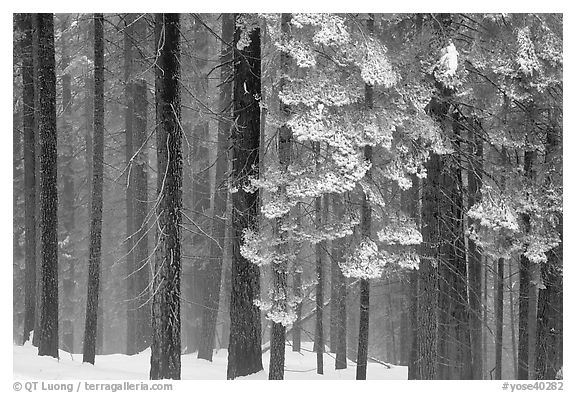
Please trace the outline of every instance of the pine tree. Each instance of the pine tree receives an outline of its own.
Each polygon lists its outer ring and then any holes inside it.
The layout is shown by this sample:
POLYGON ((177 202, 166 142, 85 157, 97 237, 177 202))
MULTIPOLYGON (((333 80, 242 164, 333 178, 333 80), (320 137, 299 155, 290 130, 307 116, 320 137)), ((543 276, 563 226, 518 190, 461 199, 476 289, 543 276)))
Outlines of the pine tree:
POLYGON ((36 229, 35 200, 37 191, 35 178, 36 172, 35 152, 36 148, 36 135, 34 119, 34 85, 32 51, 32 14, 19 14, 19 23, 23 36, 21 42, 22 64, 23 106, 24 163, 25 213, 25 305, 23 343, 30 339, 30 333, 34 328, 34 323, 36 311, 35 305, 36 291, 36 229))
POLYGON ((99 298, 100 288, 102 217, 103 197, 102 199, 103 185, 104 137, 104 19, 103 14, 94 14, 94 126, 93 149, 92 190, 90 224, 90 241, 88 275, 88 285, 85 328, 84 335, 83 362, 94 364, 96 354, 99 298))
POLYGON ((57 178, 57 148, 56 125, 56 84, 54 38, 54 23, 52 14, 35 14, 33 18, 34 24, 34 39, 37 43, 38 73, 37 85, 39 89, 38 97, 39 111, 38 123, 40 154, 40 235, 41 276, 42 282, 40 295, 42 299, 40 313, 40 338, 38 352, 39 356, 50 356, 58 358, 58 252, 57 223, 58 197, 56 188, 57 178))
POLYGON ((245 230, 256 230, 259 205, 259 191, 248 189, 250 178, 258 178, 260 151, 260 112, 259 99, 261 95, 260 73, 261 69, 260 46, 260 31, 258 27, 243 31, 235 15, 234 55, 233 114, 236 125, 232 130, 231 140, 233 148, 232 153, 232 185, 235 189, 232 195, 232 286, 230 308, 230 334, 228 354, 227 379, 232 379, 262 371, 260 309, 253 303, 260 295, 260 275, 258 266, 254 265, 242 255, 240 249, 245 230), (238 48, 241 34, 246 35, 249 44, 242 48, 238 48))
POLYGON ((155 36, 158 54, 156 72, 156 107, 158 176, 157 180, 158 198, 156 209, 158 232, 157 230, 152 307, 152 347, 150 379, 180 379, 181 372, 180 361, 181 346, 180 339, 180 286, 181 264, 182 178, 182 141, 180 83, 180 14, 155 14, 155 36))
POLYGON ((221 48, 220 60, 221 66, 219 100, 219 108, 221 117, 218 123, 218 130, 214 202, 213 218, 211 235, 213 239, 210 244, 210 262, 207 268, 205 293, 201 332, 202 339, 199 344, 198 358, 212 361, 217 320, 219 309, 220 292, 223 256, 225 247, 226 217, 228 198, 228 185, 227 178, 228 160, 227 154, 230 132, 230 106, 232 98, 232 84, 230 79, 233 72, 231 46, 233 42, 234 28, 233 14, 222 14, 222 36, 223 42, 221 48))

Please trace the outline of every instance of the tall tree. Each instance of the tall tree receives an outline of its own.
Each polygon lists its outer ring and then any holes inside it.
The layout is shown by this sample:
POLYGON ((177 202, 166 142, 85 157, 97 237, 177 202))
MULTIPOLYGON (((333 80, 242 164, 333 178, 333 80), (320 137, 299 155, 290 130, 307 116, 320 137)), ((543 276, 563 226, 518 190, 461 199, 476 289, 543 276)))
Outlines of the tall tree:
MULTIPOLYGON (((249 41, 248 45, 234 50, 233 114, 236 126, 232 130, 232 176, 233 186, 238 190, 232 194, 232 286, 230 306, 230 333, 227 378, 232 379, 262 371, 260 310, 254 303, 260 292, 260 277, 259 268, 246 259, 240 251, 244 231, 248 229, 255 231, 258 224, 259 192, 246 189, 251 177, 258 177, 260 154, 260 128, 261 64, 260 29, 256 27, 249 31, 244 31, 249 41)), ((242 28, 235 19, 234 47, 239 43, 242 28)))
MULTIPOLYGON (((531 262, 524 253, 520 255, 519 274, 519 292, 518 347, 518 379, 525 380, 529 378, 529 355, 530 351, 529 344, 529 314, 530 302, 531 272, 531 262)), ((532 150, 526 150, 524 153, 524 175, 529 181, 534 175, 534 162, 536 159, 536 152, 532 150)), ((530 217, 528 213, 523 213, 522 218, 526 233, 530 233, 530 217)))
POLYGON ((182 211, 182 138, 180 88, 180 14, 155 14, 155 37, 158 56, 156 66, 156 107, 158 176, 157 180, 158 198, 156 210, 158 225, 154 275, 152 307, 152 347, 150 379, 180 379, 181 370, 180 361, 180 322, 181 231, 182 211))
POLYGON ((102 230, 103 182, 104 138, 104 14, 94 14, 94 121, 92 182, 91 212, 90 221, 90 238, 87 295, 86 318, 84 335, 83 362, 94 364, 95 361, 100 287, 101 241, 102 230))
POLYGON ((38 98, 39 110, 38 124, 40 153, 40 245, 42 288, 41 295, 42 308, 40 312, 40 339, 38 352, 40 356, 50 356, 58 358, 58 254, 57 221, 58 198, 56 186, 57 180, 56 96, 56 84, 54 38, 54 23, 52 14, 34 14, 34 38, 37 42, 38 74, 37 84, 39 88, 38 98))
POLYGON ((36 199, 36 181, 35 176, 36 172, 35 149, 36 151, 34 115, 34 88, 32 46, 32 14, 20 14, 19 19, 21 30, 23 34, 21 42, 23 100, 24 167, 25 211, 25 305, 23 343, 30 339, 30 332, 34 329, 36 288, 36 217, 35 213, 36 199))
POLYGON ((148 88, 145 80, 137 80, 132 85, 134 111, 133 126, 134 162, 133 166, 134 200, 133 206, 134 222, 134 275, 133 288, 135 296, 135 319, 136 325, 135 350, 139 353, 151 345, 151 324, 150 319, 151 309, 149 300, 150 294, 148 289, 150 278, 148 236, 147 218, 148 212, 148 175, 147 171, 148 161, 148 155, 146 146, 147 132, 147 113, 148 109, 147 92, 148 88))
MULTIPOLYGON (((288 245, 287 234, 282 224, 286 221, 285 217, 277 217, 275 225, 275 230, 279 238, 278 252, 281 259, 272 264, 274 309, 282 317, 287 313, 287 267, 288 245)), ((284 379, 286 328, 284 320, 272 320, 269 374, 269 380, 277 380, 284 379)), ((289 114, 289 107, 282 102, 279 107, 283 123, 278 131, 278 146, 279 166, 281 171, 286 173, 291 162, 292 146, 292 131, 286 124, 289 114)), ((281 75, 279 88, 283 89, 286 83, 286 75, 290 66, 290 58, 286 52, 280 52, 280 71, 281 75)), ((289 34, 289 25, 292 14, 282 13, 281 18, 281 33, 287 38, 289 34)), ((279 189, 279 194, 284 196, 287 187, 283 184, 279 189)))
POLYGON ((123 39, 124 63, 124 90, 125 110, 124 114, 125 132, 125 155, 127 168, 126 173, 126 280, 127 289, 126 292, 127 297, 126 301, 127 311, 127 354, 132 355, 136 353, 137 328, 136 317, 137 310, 135 284, 134 244, 134 172, 132 167, 133 149, 134 151, 133 139, 134 96, 132 79, 133 57, 134 14, 126 14, 124 17, 124 35, 123 39))
MULTIPOLYGON (((472 359, 472 379, 482 379, 483 375, 482 320, 482 303, 481 299, 482 291, 482 261, 483 261, 481 249, 474 239, 468 239, 468 279, 470 311, 470 334, 472 359)), ((482 186, 483 154, 483 141, 480 132, 481 128, 474 122, 468 122, 469 134, 469 139, 471 154, 471 162, 468 174, 468 207, 472 206, 480 200, 480 193, 482 186)))
MULTIPOLYGON (((541 265, 541 274, 543 287, 539 289, 537 325, 535 371, 535 379, 554 379, 561 378, 563 363, 563 256, 562 245, 563 214, 560 210, 551 214, 553 224, 560 237, 558 245, 547 253, 547 262, 541 265)), ((547 176, 546 183, 550 189, 556 189, 562 182, 562 171, 561 148, 562 132, 561 125, 557 122, 553 122, 547 127, 546 140, 545 161, 547 176)), ((550 112, 557 118, 554 108, 550 112)))
MULTIPOLYGON (((360 278, 360 315, 356 379, 359 380, 365 380, 367 371, 368 343, 369 337, 369 318, 370 296, 370 284, 367 278, 360 278)), ((371 208, 368 198, 365 192, 362 197, 361 208, 361 235, 363 239, 369 239, 371 234, 372 219, 371 208)), ((368 110, 372 110, 374 102, 374 87, 370 84, 365 84, 365 105, 368 110)), ((367 144, 364 148, 364 159, 368 162, 372 162, 372 146, 367 144)), ((367 29, 370 34, 374 34, 374 14, 369 14, 367 22, 367 29)), ((369 180, 372 172, 368 170, 366 176, 369 180)))
POLYGON ((212 361, 219 305, 223 257, 225 247, 226 215, 228 199, 228 184, 227 179, 228 159, 227 155, 230 132, 230 106, 232 98, 232 83, 231 79, 233 71, 232 60, 233 51, 231 47, 234 37, 234 20, 232 14, 226 13, 222 15, 222 43, 220 56, 221 72, 220 76, 221 84, 219 94, 219 106, 220 118, 218 122, 217 153, 215 169, 214 207, 212 217, 212 228, 211 235, 213 239, 210 244, 210 262, 207 267, 204 297, 204 305, 202 317, 201 338, 198 351, 198 358, 212 361))
POLYGON ((62 52, 61 65, 63 72, 61 77, 62 87, 62 123, 60 157, 62 170, 61 175, 62 183, 60 216, 63 228, 60 259, 62 268, 61 272, 63 293, 62 316, 62 338, 64 350, 73 353, 74 339, 74 320, 75 298, 74 293, 76 284, 75 277, 76 252, 74 241, 76 231, 75 222, 75 194, 74 171, 73 165, 74 161, 74 141, 73 126, 71 121, 72 111, 72 94, 71 77, 69 69, 70 61, 68 46, 69 35, 68 30, 70 26, 68 17, 63 17, 61 24, 61 33, 60 40, 62 52))
MULTIPOLYGON (((345 239, 333 239, 332 256, 333 261, 332 268, 336 270, 334 277, 336 281, 334 285, 335 287, 335 299, 331 299, 336 306, 335 311, 337 315, 335 319, 336 337, 336 344, 335 353, 336 351, 335 366, 336 370, 347 368, 347 337, 346 333, 347 317, 346 308, 347 286, 347 280, 344 276, 341 270, 340 265, 344 258, 345 248, 345 239)), ((332 198, 333 204, 333 208, 335 216, 338 221, 342 220, 344 215, 344 204, 340 195, 336 194, 332 198)))
MULTIPOLYGON (((314 341, 314 351, 316 352, 317 364, 317 374, 323 374, 324 335, 323 320, 324 294, 324 270, 323 268, 326 245, 326 241, 316 242, 315 249, 315 255, 316 291, 315 289, 316 319, 314 341)), ((325 222, 325 216, 322 209, 327 209, 326 203, 328 199, 321 196, 315 197, 315 224, 319 231, 325 222)), ((314 150, 317 162, 317 168, 320 168, 319 159, 320 161, 320 142, 314 142, 314 150)))

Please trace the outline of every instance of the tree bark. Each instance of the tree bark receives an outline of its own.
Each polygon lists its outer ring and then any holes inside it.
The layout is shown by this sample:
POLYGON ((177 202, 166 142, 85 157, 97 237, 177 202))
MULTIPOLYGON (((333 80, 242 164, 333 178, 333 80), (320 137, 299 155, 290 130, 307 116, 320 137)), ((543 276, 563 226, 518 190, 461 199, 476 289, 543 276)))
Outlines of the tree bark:
POLYGON ((234 27, 234 20, 232 14, 222 14, 222 43, 220 56, 221 72, 220 77, 221 85, 219 95, 219 109, 221 117, 218 123, 218 134, 214 199, 214 208, 212 216, 212 230, 211 235, 213 239, 210 244, 210 262, 207 268, 204 298, 204 305, 201 330, 202 339, 199 345, 198 358, 212 361, 219 305, 223 257, 225 245, 226 219, 228 192, 227 172, 228 166, 227 154, 230 131, 230 123, 228 119, 230 115, 230 105, 232 97, 232 84, 230 80, 233 70, 231 62, 232 58, 232 51, 230 47, 233 41, 234 27))
MULTIPOLYGON (((360 314, 358 344, 356 378, 358 380, 365 380, 367 372, 368 342, 369 338, 369 315, 370 293, 370 285, 368 279, 360 278, 360 314)), ((371 214, 371 207, 366 194, 362 194, 361 211, 361 234, 363 240, 369 239, 371 234, 372 219, 371 214)), ((373 110, 374 97, 373 86, 365 84, 365 106, 368 111, 373 110)), ((364 148, 364 159, 370 163, 372 160, 372 146, 366 145, 364 148)), ((367 29, 370 34, 374 34, 374 14, 369 14, 367 25, 367 29)), ((369 169, 365 175, 370 181, 371 172, 369 169)))
MULTIPOLYGON (((471 361, 472 379, 478 380, 483 379, 482 315, 482 251, 479 245, 477 245, 474 239, 468 238, 468 279, 470 314, 470 330, 471 352, 472 357, 471 361)), ((481 200, 482 177, 483 165, 483 142, 480 133, 481 129, 478 124, 470 124, 469 139, 471 150, 472 162, 468 171, 468 208, 470 208, 481 200)), ((479 229, 478 223, 473 222, 473 225, 479 229)))
POLYGON ((134 243, 133 239, 134 233, 134 184, 135 178, 132 163, 133 149, 133 133, 134 99, 132 78, 133 58, 133 54, 134 14, 125 14, 124 19, 124 35, 123 39, 124 61, 124 95, 125 105, 124 116, 125 138, 126 182, 126 238, 125 242, 126 250, 126 285, 127 329, 126 354, 132 355, 137 353, 136 345, 138 325, 136 321, 137 305, 137 294, 135 290, 135 274, 136 270, 134 260, 134 243))
POLYGON ((93 139, 94 143, 93 155, 91 212, 90 223, 90 236, 88 286, 85 329, 84 336, 83 362, 95 363, 100 281, 102 215, 103 169, 104 147, 104 21, 103 14, 94 14, 94 135, 93 139))
POLYGON ((71 75, 66 72, 70 62, 67 45, 68 36, 65 30, 70 26, 66 17, 62 22, 62 33, 61 40, 62 54, 61 65, 64 72, 62 76, 62 105, 63 109, 62 120, 62 129, 63 143, 61 144, 62 180, 61 209, 61 217, 63 228, 60 262, 63 268, 61 276, 63 277, 62 287, 63 291, 62 320, 62 338, 64 350, 73 353, 74 341, 74 322, 75 265, 77 260, 75 256, 75 195, 74 172, 74 136, 70 117, 72 113, 71 75))
MULTIPOLYGON (((518 380, 525 380, 529 378, 530 350, 529 345, 530 337, 529 328, 530 306, 531 272, 531 263, 525 255, 521 253, 520 260, 520 267, 519 308, 518 359, 518 380)), ((536 151, 526 151, 524 154, 524 171, 527 179, 531 179, 533 174, 533 163, 536 158, 536 151)), ((530 216, 525 212, 522 217, 526 233, 530 233, 530 216)))
MULTIPOLYGON (((279 239, 278 252, 283 261, 273 263, 272 266, 274 299, 278 299, 272 307, 278 311, 288 313, 287 272, 288 266, 287 261, 289 250, 286 230, 282 226, 287 217, 278 217, 275 224, 275 231, 279 239)), ((269 380, 284 380, 286 326, 281 322, 272 321, 271 336, 271 346, 269 370, 269 380)), ((286 173, 291 161, 292 131, 286 124, 290 112, 288 106, 281 103, 279 108, 283 123, 278 132, 278 146, 279 166, 281 171, 286 173)), ((285 76, 289 69, 290 59, 286 52, 280 52, 280 71, 281 75, 279 89, 283 89, 286 82, 285 76)), ((284 12, 281 16, 281 33, 286 39, 290 32, 289 25, 292 15, 284 12)), ((279 188, 279 195, 286 195, 286 186, 282 184, 279 188)))
POLYGON ((156 73, 156 108, 158 177, 157 181, 158 201, 156 212, 158 222, 157 245, 155 260, 152 308, 152 347, 150 379, 180 379, 181 373, 180 355, 181 351, 180 322, 181 231, 182 213, 182 140, 180 90, 180 14, 155 14, 155 33, 158 55, 156 73))
MULTIPOLYGON (((336 344, 335 353, 336 351, 335 366, 336 370, 347 368, 347 346, 346 323, 347 318, 346 311, 347 281, 342 272, 339 264, 343 262, 345 249, 344 239, 341 238, 333 240, 332 255, 332 267, 335 271, 333 285, 335 289, 335 296, 332 300, 331 309, 335 311, 335 336, 336 344), (337 305, 332 309, 333 304, 337 305)), ((344 207, 342 201, 342 196, 338 194, 334 194, 332 198, 334 214, 337 220, 342 221, 344 214, 344 207)))
POLYGON ((495 273, 496 298, 494 299, 495 305, 495 380, 502 380, 502 363, 503 329, 503 289, 504 271, 503 273, 504 265, 504 258, 499 258, 497 264, 497 269, 495 273))
POLYGON ((148 109, 147 92, 147 84, 145 80, 137 80, 132 85, 134 109, 133 130, 134 161, 132 170, 134 174, 133 181, 133 220, 134 240, 133 244, 134 250, 134 277, 133 288, 136 299, 135 306, 135 318, 136 326, 135 349, 138 353, 149 347, 151 343, 151 308, 149 300, 151 295, 149 289, 150 274, 147 219, 148 211, 148 155, 146 146, 147 130, 147 113, 148 109))
MULTIPOLYGON (((315 244, 315 261, 316 285, 315 290, 316 312, 316 319, 314 339, 314 348, 312 349, 316 352, 317 374, 323 374, 324 335, 323 320, 324 294, 323 288, 324 284, 324 271, 323 267, 326 242, 324 241, 315 244)), ((323 223, 323 204, 322 197, 315 198, 315 225, 319 231, 323 223)), ((318 157, 320 154, 320 143, 315 141, 314 146, 315 155, 318 157)))
POLYGON ((58 358, 58 249, 57 222, 58 197, 56 188, 57 178, 57 145, 56 122, 56 85, 53 14, 34 14, 34 38, 37 42, 38 58, 38 78, 37 82, 39 89, 38 100, 39 116, 38 120, 40 155, 40 247, 42 288, 40 293, 42 307, 40 311, 40 338, 38 356, 50 356, 58 358))
MULTIPOLYGON (((230 330, 227 378, 233 379, 255 373, 263 369, 261 354, 261 325, 260 310, 254 303, 260 292, 260 273, 258 268, 240 254, 240 248, 244 230, 257 231, 259 202, 259 191, 249 192, 243 187, 248 185, 248 177, 258 177, 260 150, 260 108, 258 98, 261 94, 260 72, 261 68, 260 43, 260 28, 255 28, 249 32, 249 45, 242 49, 235 49, 233 58, 234 66, 233 107, 234 118, 237 126, 232 128, 233 163, 232 166, 233 186, 238 190, 232 194, 232 266, 231 277, 232 289, 230 307, 230 330)), ((235 46, 240 38, 241 28, 235 21, 235 46)))
MULTIPOLYGON (((539 290, 536 341, 536 357, 534 367, 534 378, 551 380, 559 378, 563 365, 563 235, 563 212, 556 212, 556 219, 555 228, 560 238, 560 244, 547 253, 547 262, 541 265, 541 275, 543 287, 539 290)), ((550 126, 547 131, 545 160, 547 176, 546 182, 549 188, 562 183, 561 128, 555 124, 550 126)))
POLYGON ((32 14, 20 14, 20 23, 23 34, 21 43, 22 61, 23 107, 24 166, 25 210, 25 308, 24 321, 23 344, 30 339, 30 331, 34 330, 36 289, 36 216, 35 212, 36 200, 36 142, 34 116, 34 86, 32 48, 32 14))

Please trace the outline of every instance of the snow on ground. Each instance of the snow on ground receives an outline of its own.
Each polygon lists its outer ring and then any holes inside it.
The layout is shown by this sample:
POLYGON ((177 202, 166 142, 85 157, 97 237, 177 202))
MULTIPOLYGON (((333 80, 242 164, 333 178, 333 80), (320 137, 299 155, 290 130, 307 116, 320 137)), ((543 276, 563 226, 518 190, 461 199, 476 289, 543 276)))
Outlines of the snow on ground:
MULTIPOLYGON (((150 348, 139 354, 131 356, 121 354, 103 355, 97 355, 95 365, 82 364, 82 354, 70 354, 61 350, 59 354, 59 360, 49 357, 37 357, 37 348, 28 343, 23 346, 13 346, 13 379, 36 379, 47 380, 70 379, 97 380, 148 380, 150 365, 150 348)), ((302 353, 292 352, 291 346, 286 348, 285 379, 355 379, 356 368, 354 363, 349 360, 347 369, 334 371, 334 354, 324 354, 324 368, 325 374, 321 376, 316 373, 316 354, 311 351, 313 343, 302 343, 302 353)), ((226 379, 227 351, 222 349, 215 352, 213 362, 197 359, 197 353, 182 355, 181 376, 183 380, 211 380, 226 379)), ((368 379, 407 379, 407 367, 401 366, 393 366, 389 369, 378 363, 369 362, 367 373, 368 379)), ((267 373, 269 362, 269 350, 263 354, 264 371, 242 378, 243 379, 267 379, 267 373)))

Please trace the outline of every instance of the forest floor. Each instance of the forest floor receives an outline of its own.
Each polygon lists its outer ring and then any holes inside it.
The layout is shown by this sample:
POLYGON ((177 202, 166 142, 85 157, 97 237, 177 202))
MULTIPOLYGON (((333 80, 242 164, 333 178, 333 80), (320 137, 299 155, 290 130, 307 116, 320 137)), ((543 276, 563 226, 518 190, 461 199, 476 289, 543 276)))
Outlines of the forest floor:
MULTIPOLYGON (((37 357, 37 348, 28 343, 23 346, 13 345, 13 379, 35 379, 50 380, 54 379, 117 380, 149 380, 150 350, 148 349, 137 355, 129 356, 121 354, 97 355, 95 365, 82 364, 82 354, 70 354, 61 350, 59 360, 49 357, 37 357)), ((287 346, 286 351, 285 379, 355 379, 356 368, 354 363, 349 361, 347 370, 334 370, 334 354, 324 354, 324 375, 317 375, 316 370, 316 354, 311 351, 313 343, 302 343, 302 353, 292 352, 291 347, 287 346)), ((226 379, 227 355, 227 350, 221 349, 214 353, 213 362, 197 359, 197 353, 182 355, 181 374, 182 380, 213 380, 226 379)), ((407 367, 401 366, 392 366, 388 368, 382 364, 369 362, 367 373, 368 379, 407 379, 407 367)), ((267 379, 267 374, 270 352, 268 351, 263 354, 264 371, 244 378, 246 379, 267 379)))

